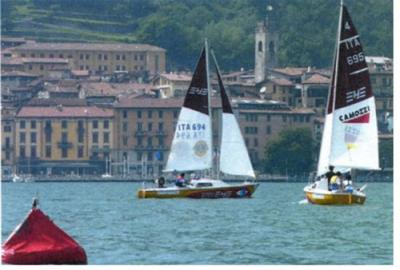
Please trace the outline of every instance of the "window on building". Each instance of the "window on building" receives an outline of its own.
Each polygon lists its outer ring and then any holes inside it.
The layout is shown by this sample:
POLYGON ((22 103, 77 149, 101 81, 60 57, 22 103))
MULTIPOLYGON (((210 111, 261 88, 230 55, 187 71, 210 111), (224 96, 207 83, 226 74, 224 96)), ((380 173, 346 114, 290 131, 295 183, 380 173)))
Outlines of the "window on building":
POLYGON ((34 144, 37 142, 37 138, 36 134, 37 136, 36 132, 31 132, 30 135, 30 141, 33 145, 34 144))
POLYGON ((123 136, 123 145, 126 146, 127 146, 128 142, 128 137, 127 136, 123 136))
POLYGON ((109 132, 104 132, 103 135, 103 142, 104 144, 108 144, 109 142, 109 132))
POLYGON ((93 132, 92 135, 92 143, 94 144, 98 144, 99 139, 98 132, 93 132))
POLYGON ((137 137, 137 144, 141 146, 142 144, 143 146, 143 137, 137 137))
POLYGON ((45 134, 45 142, 47 143, 51 143, 51 133, 47 132, 45 134))
POLYGON ((44 58, 44 53, 40 53, 40 58, 44 58))
POLYGON ((98 129, 98 120, 93 120, 92 124, 93 128, 94 129, 98 129))
POLYGON ((127 114, 128 114, 126 110, 124 110, 123 113, 123 118, 127 118, 127 114))
POLYGON ((59 58, 64 58, 64 55, 63 54, 59 54, 59 58))
POLYGON ((77 156, 78 158, 82 158, 83 156, 84 151, 84 147, 82 146, 78 146, 77 156))
POLYGON ((34 145, 31 146, 31 150, 30 157, 32 158, 36 158, 37 157, 36 146, 34 145))
POLYGON ((117 65, 116 68, 117 71, 120 71, 120 65, 117 65))
POLYGON ((68 142, 68 133, 66 132, 62 132, 61 135, 61 142, 65 143, 68 142))
POLYGON ((9 148, 10 146, 10 141, 11 143, 10 137, 6 137, 5 140, 5 144, 6 148, 9 148))
POLYGON ((144 54, 140 54, 140 60, 143 61, 144 59, 144 54))
POLYGON ((29 71, 30 70, 34 69, 33 68, 33 67, 30 63, 28 66, 29 71))
POLYGON ((164 138, 163 137, 159 137, 158 136, 159 146, 164 146, 164 138))
POLYGON ((142 118, 142 111, 138 110, 140 111, 137 111, 137 118, 140 118, 138 119, 142 118))
POLYGON ((84 59, 84 55, 82 54, 80 54, 80 60, 83 60, 84 59))
POLYGON ((10 160, 11 155, 9 154, 11 154, 10 151, 5 151, 5 158, 6 160, 10 160))
POLYGON ((147 140, 147 146, 150 146, 151 148, 152 144, 152 137, 148 137, 147 140))
POLYGON ((83 143, 84 141, 84 132, 78 132, 78 143, 83 143))
POLYGON ((12 130, 11 126, 10 125, 6 125, 3 127, 3 131, 6 132, 11 132, 12 130))
POLYGON ((158 113, 158 115, 160 119, 163 118, 163 111, 159 110, 158 113))
POLYGON ((137 125, 137 131, 142 131, 143 127, 143 124, 140 122, 138 122, 137 125))
POLYGON ((86 54, 86 60, 89 60, 90 57, 89 54, 86 54))
POLYGON ((158 131, 163 131, 164 127, 163 123, 161 121, 158 125, 158 131))
POLYGON ((98 54, 98 60, 101 60, 102 59, 102 55, 100 54, 98 54))
POLYGON ((262 41, 259 41, 258 44, 258 52, 262 52, 263 50, 263 46, 262 41))
POLYGON ((276 85, 273 85, 273 94, 276 94, 276 85))
POLYGON ((147 156, 147 160, 149 161, 153 161, 153 152, 148 152, 147 156))
POLYGON ((52 150, 51 145, 46 145, 45 148, 45 157, 47 158, 51 158, 51 154, 52 150))
POLYGON ((256 138, 254 138, 254 147, 258 147, 258 139, 256 138))
POLYGON ((31 125, 31 129, 36 129, 36 120, 32 120, 30 123, 31 125))
POLYGON ((80 65, 80 70, 84 70, 84 66, 82 65, 80 65))
POLYGON ((44 65, 41 64, 39 67, 42 72, 44 69, 44 65))
POLYGON ((104 120, 103 123, 103 128, 105 129, 109 129, 109 120, 104 120))
POLYGON ((128 132, 128 122, 123 122, 123 132, 128 132))
POLYGON ((21 158, 25 158, 26 156, 25 146, 20 146, 20 147, 19 151, 20 149, 19 155, 21 158))
POLYGON ((20 140, 21 145, 22 144, 25 144, 26 140, 26 136, 25 132, 20 132, 19 136, 20 140))
POLYGON ((62 128, 63 129, 67 129, 68 128, 68 124, 67 120, 62 120, 61 124, 62 128))
POLYGON ((118 53, 116 56, 116 60, 120 60, 120 55, 118 53))
POLYGON ((271 120, 271 115, 267 115, 267 121, 270 122, 271 120))
POLYGON ((122 60, 126 60, 126 57, 123 53, 122 58, 122 60))
POLYGON ((178 112, 179 111, 175 110, 173 112, 173 117, 176 119, 178 116, 178 112))
POLYGON ((53 54, 49 54, 49 58, 54 58, 54 55, 53 54))
POLYGON ((138 59, 138 55, 136 53, 134 56, 134 60, 137 61, 138 59))
POLYGON ((137 155, 137 161, 141 161, 142 159, 142 152, 137 152, 136 157, 137 155))
POLYGON ((25 120, 21 120, 20 123, 20 129, 25 129, 26 128, 26 124, 25 120))
POLYGON ((63 158, 67 158, 68 156, 68 148, 63 148, 61 149, 62 157, 63 158))
POLYGON ((148 131, 151 132, 152 130, 152 123, 148 123, 148 131))
POLYGON ((148 113, 148 118, 152 118, 152 110, 149 110, 148 113))
POLYGON ((124 65, 122 65, 122 70, 125 71, 126 70, 126 66, 124 65))

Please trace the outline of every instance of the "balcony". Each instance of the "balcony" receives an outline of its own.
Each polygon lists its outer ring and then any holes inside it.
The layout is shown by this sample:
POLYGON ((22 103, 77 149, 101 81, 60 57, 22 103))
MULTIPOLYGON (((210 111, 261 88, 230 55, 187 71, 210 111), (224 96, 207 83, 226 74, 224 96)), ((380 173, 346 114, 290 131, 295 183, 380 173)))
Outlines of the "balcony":
POLYGON ((57 146, 62 149, 68 148, 67 149, 74 147, 72 146, 74 145, 70 142, 65 141, 61 141, 57 143, 57 146))
POLYGON ((167 133, 166 132, 162 130, 159 130, 155 132, 155 135, 158 136, 163 136, 163 137, 167 136, 167 133))
POLYGON ((14 146, 12 145, 2 145, 2 150, 6 151, 10 151, 14 149, 14 146))
POLYGON ((135 134, 136 137, 145 136, 147 135, 147 131, 145 131, 139 130, 141 131, 136 131, 135 134))

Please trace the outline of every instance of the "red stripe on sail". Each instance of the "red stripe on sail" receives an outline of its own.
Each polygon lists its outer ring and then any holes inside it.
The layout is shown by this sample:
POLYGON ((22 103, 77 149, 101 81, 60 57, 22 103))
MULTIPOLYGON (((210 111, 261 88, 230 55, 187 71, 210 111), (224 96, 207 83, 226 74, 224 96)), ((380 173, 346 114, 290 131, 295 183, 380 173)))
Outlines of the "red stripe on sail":
POLYGON ((358 117, 345 121, 343 122, 346 123, 369 123, 370 115, 370 113, 368 113, 363 115, 362 115, 358 117))

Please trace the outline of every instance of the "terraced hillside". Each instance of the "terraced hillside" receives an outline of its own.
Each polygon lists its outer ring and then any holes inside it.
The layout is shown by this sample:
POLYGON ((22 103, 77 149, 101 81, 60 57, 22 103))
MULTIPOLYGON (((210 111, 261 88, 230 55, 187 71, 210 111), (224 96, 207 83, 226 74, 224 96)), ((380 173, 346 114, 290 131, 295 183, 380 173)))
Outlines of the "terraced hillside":
MULTIPOLYGON (((207 37, 217 54, 220 66, 225 70, 236 70, 242 67, 254 68, 254 32, 256 23, 264 19, 267 14, 266 6, 270 5, 274 8, 268 12, 269 18, 273 21, 280 36, 278 56, 281 66, 308 66, 325 67, 330 65, 337 25, 339 5, 339 1, 313 0, 186 0, 179 1, 172 0, 1 0, 1 28, 4 35, 30 38, 43 41, 116 42, 133 42, 148 43, 167 49, 169 68, 192 69, 205 37, 207 37)), ((393 56, 393 0, 345 0, 360 34, 367 55, 393 56)))

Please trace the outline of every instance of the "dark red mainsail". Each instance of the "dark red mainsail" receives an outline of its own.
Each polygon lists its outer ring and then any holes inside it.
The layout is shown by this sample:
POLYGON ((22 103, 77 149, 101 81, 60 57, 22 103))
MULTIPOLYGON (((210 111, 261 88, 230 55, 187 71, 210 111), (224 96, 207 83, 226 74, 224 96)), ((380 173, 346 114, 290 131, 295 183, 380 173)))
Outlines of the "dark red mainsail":
POLYGON ((73 239, 56 225, 34 204, 32 209, 24 221, 19 225, 2 246, 2 264, 20 264, 24 265, 43 264, 87 264, 87 258, 84 249, 73 239))

